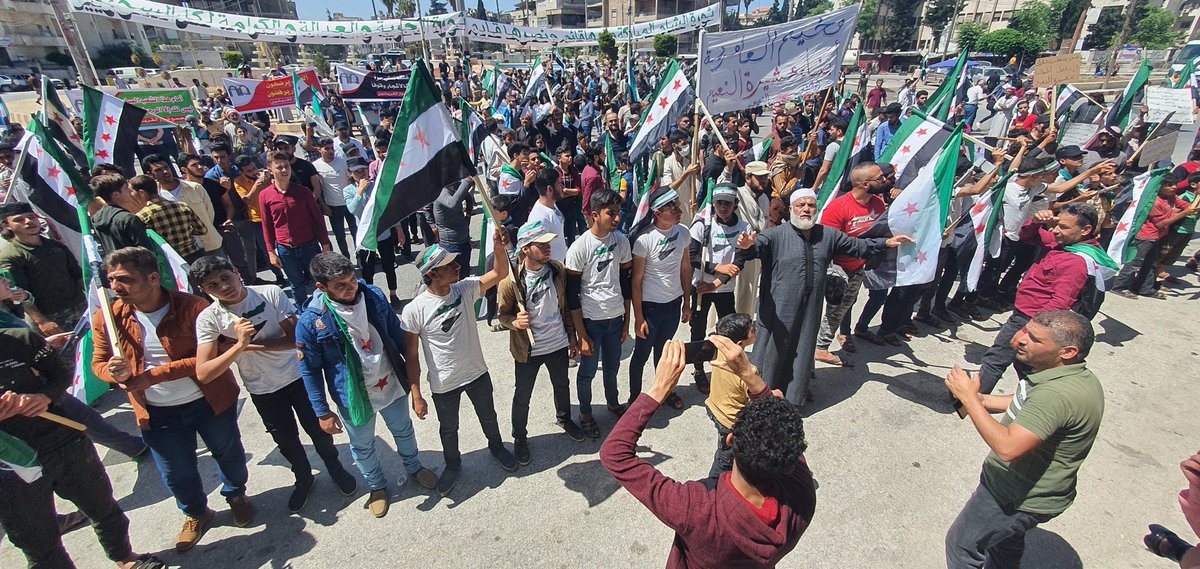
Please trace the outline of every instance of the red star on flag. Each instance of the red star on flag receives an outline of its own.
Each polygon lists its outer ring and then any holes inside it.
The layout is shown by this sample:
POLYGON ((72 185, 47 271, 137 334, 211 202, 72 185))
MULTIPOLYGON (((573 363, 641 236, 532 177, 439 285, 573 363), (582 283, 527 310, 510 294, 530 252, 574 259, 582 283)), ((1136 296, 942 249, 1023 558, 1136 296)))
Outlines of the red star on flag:
POLYGON ((981 223, 975 227, 975 230, 976 234, 980 234, 980 235, 985 231, 986 227, 985 223, 981 223))
POLYGON ((679 91, 682 87, 682 83, 681 80, 676 79, 678 80, 675 80, 673 86, 673 90, 679 91))
POLYGON ((923 127, 915 132, 919 136, 926 136, 928 133, 927 129, 923 127))
POLYGON ((74 189, 73 186, 66 186, 65 190, 69 196, 74 197, 75 197, 76 194, 74 189))
POLYGON ((97 157, 106 160, 109 158, 109 152, 106 150, 101 149, 101 150, 96 151, 97 157))
POLYGON ((919 207, 914 202, 910 202, 903 210, 903 211, 911 216, 919 211, 919 207))
POLYGON ((61 170, 55 165, 51 165, 47 172, 51 178, 57 178, 61 174, 61 170))
POLYGON ((906 145, 901 148, 901 153, 907 154, 912 152, 910 146, 906 145))
POLYGON ((111 134, 106 132, 99 137, 105 142, 109 142, 112 138, 111 134))
POLYGON ((427 139, 425 132, 417 126, 417 133, 414 139, 425 147, 428 148, 430 144, 427 139))
POLYGON ((384 377, 379 379, 379 380, 374 386, 376 389, 383 390, 388 383, 387 377, 384 377))
POLYGON ((401 161, 399 165, 401 169, 402 168, 406 167, 406 162, 402 161, 401 161))
POLYGON ((69 137, 70 140, 78 143, 82 143, 82 139, 78 134, 73 132, 69 137))
POLYGON ((106 115, 105 120, 106 124, 110 125, 115 125, 116 121, 114 117, 110 115, 106 115))
POLYGON ((1116 229, 1116 233, 1128 232, 1129 227, 1127 223, 1121 222, 1116 229))
POLYGON ((971 211, 976 214, 981 214, 986 208, 985 204, 981 203, 979 203, 974 206, 971 211))
POLYGON ((510 187, 511 183, 509 179, 503 179, 500 184, 502 189, 506 190, 510 187))
POLYGON ((362 342, 362 346, 364 350, 369 351, 373 350, 372 349, 372 343, 370 339, 364 339, 362 342))
POLYGON ((646 123, 650 123, 654 121, 654 118, 652 113, 648 113, 646 121, 646 123))
POLYGON ((927 254, 923 251, 918 254, 917 259, 918 263, 923 263, 927 261, 927 254))
POLYGON ((659 102, 659 106, 665 110, 668 106, 668 102, 666 98, 662 97, 659 102))
POLYGON ((59 123, 63 120, 61 116, 56 112, 52 111, 50 117, 50 119, 54 122, 59 123))

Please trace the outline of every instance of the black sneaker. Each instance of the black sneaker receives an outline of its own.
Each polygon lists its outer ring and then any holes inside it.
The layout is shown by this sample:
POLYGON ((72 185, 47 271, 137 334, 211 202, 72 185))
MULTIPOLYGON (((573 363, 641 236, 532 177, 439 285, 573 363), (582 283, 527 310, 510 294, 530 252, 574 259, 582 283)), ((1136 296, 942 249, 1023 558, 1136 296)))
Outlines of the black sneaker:
POLYGON ((531 458, 527 439, 514 440, 514 453, 517 463, 521 466, 527 466, 531 463, 531 458))
POLYGON ((947 325, 955 323, 958 320, 957 317, 946 309, 940 308, 935 308, 931 310, 931 315, 937 318, 947 325))
POLYGON ((352 496, 356 493, 357 482, 355 477, 342 467, 329 473, 338 489, 344 496, 352 496))
POLYGON ((315 483, 315 478, 311 477, 296 481, 294 485, 293 490, 288 500, 288 510, 293 514, 299 513, 303 509, 307 502, 311 493, 311 490, 315 483))
POLYGON ((1003 312, 1005 308, 1002 302, 986 297, 981 297, 975 302, 976 306, 995 312, 1003 312))
POLYGON ((437 486, 437 492, 442 496, 446 496, 454 487, 461 471, 461 466, 447 466, 438 479, 437 486))
POLYGON ((513 472, 517 470, 517 462, 513 454, 504 447, 502 443, 498 445, 490 448, 489 449, 492 455, 500 464, 503 469, 508 472, 513 472))
POLYGON ((568 418, 568 419, 558 421, 558 424, 563 430, 568 437, 577 442, 581 442, 585 439, 585 435, 581 428, 572 420, 568 418))

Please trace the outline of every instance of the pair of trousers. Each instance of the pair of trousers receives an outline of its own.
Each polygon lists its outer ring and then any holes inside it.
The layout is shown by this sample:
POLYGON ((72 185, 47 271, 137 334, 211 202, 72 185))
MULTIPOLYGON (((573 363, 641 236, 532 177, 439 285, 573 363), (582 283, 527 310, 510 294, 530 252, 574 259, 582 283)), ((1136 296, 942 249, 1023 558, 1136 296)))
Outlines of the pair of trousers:
POLYGON ((1031 370, 1028 366, 1015 361, 1015 352, 1011 346, 1012 338, 1030 321, 1031 317, 1019 311, 1014 309, 1009 318, 999 331, 992 345, 983 355, 980 370, 980 393, 991 393, 1010 364, 1013 365, 1022 379, 1028 375, 1031 370))
POLYGON ((260 222, 245 221, 247 222, 235 222, 238 226, 239 231, 246 240, 246 233, 252 233, 251 237, 254 241, 255 261, 249 265, 255 269, 255 274, 264 269, 270 270, 278 281, 282 281, 286 278, 283 272, 269 263, 269 258, 268 251, 262 228, 260 222))
POLYGON ((718 478, 724 473, 732 470, 733 458, 733 451, 732 446, 726 444, 726 440, 732 430, 718 421, 710 409, 705 408, 710 419, 713 423, 717 431, 717 443, 713 461, 709 473, 709 478, 718 478))
POLYGON ((939 265, 935 280, 927 285, 920 299, 919 312, 924 314, 930 312, 932 308, 945 311, 950 291, 958 277, 959 272, 957 255, 953 247, 943 246, 939 254, 939 265))
MULTIPOLYGON (((710 310, 715 307, 719 319, 735 312, 735 291, 727 292, 712 292, 700 295, 698 301, 693 304, 694 309, 689 323, 690 329, 690 340, 694 342, 704 339, 710 310)), ((696 372, 704 372, 704 363, 699 361, 694 364, 696 372)))
POLYGON ((963 104, 964 112, 964 123, 969 127, 974 128, 974 124, 978 111, 978 104, 963 104))
MULTIPOLYGON (((241 243, 245 271, 239 267, 239 272, 242 272, 243 283, 253 283, 260 268, 260 263, 264 261, 265 255, 261 255, 255 235, 257 232, 258 239, 262 239, 262 232, 260 224, 247 220, 233 221, 236 238, 241 243)), ((225 236, 226 242, 234 236, 225 236)))
POLYGON ((868 291, 868 299, 864 306, 855 326, 855 332, 868 331, 870 327, 870 322, 883 306, 886 302, 890 289, 872 289, 868 291))
POLYGON ((1019 242, 1004 237, 1001 242, 1001 247, 999 255, 995 257, 989 257, 985 255, 984 265, 980 275, 977 290, 979 296, 990 298, 998 296, 1001 278, 1005 271, 1013 262, 1020 247, 1019 242))
POLYGON ((235 405, 216 415, 206 399, 201 398, 185 404, 164 407, 148 405, 150 429, 143 431, 143 439, 149 447, 164 483, 176 499, 178 507, 187 515, 197 518, 207 511, 207 497, 197 468, 196 439, 198 434, 218 464, 218 478, 222 483, 221 494, 228 500, 245 495, 248 476, 246 457, 237 423, 237 409, 235 405))
POLYGON ((1031 529, 1054 518, 1055 515, 1023 512, 1000 504, 981 483, 968 501, 948 531, 945 541, 947 569, 1019 569, 1025 548, 1025 534, 1031 529))
POLYGON ((301 311, 307 305, 309 298, 315 287, 315 282, 309 270, 309 266, 313 258, 321 252, 321 245, 317 240, 294 247, 289 247, 279 244, 275 247, 276 253, 280 260, 292 290, 292 297, 297 306, 301 311))
POLYGON ((222 251, 239 272, 242 277, 244 283, 248 284, 253 281, 254 275, 249 266, 246 260, 246 254, 245 247, 237 228, 232 225, 221 225, 218 230, 222 238, 222 251))
POLYGON ((10 470, 0 470, 0 494, 6 498, 0 501, 0 523, 12 544, 23 552, 31 569, 75 569, 74 565, 63 546, 55 512, 54 494, 72 503, 92 522, 92 527, 105 554, 111 561, 127 560, 133 553, 128 534, 129 521, 114 498, 110 481, 92 443, 86 437, 80 437, 52 452, 38 455, 37 460, 42 469, 42 477, 28 484, 10 470))
POLYGON ((504 447, 499 430, 493 398, 493 386, 489 374, 486 372, 477 379, 465 385, 447 392, 431 394, 439 423, 439 433, 443 449, 444 459, 447 467, 461 467, 461 455, 459 449, 459 419, 460 403, 463 393, 469 398, 475 411, 490 448, 504 447))
POLYGON ((331 231, 340 252, 344 256, 348 257, 350 256, 347 244, 345 231, 348 224, 352 238, 357 232, 356 218, 354 216, 345 205, 328 206, 330 211, 329 216, 331 231))
POLYGON ((406 472, 411 475, 422 469, 410 414, 410 396, 406 395, 397 399, 387 406, 377 410, 365 424, 358 426, 352 425, 349 421, 349 411, 339 404, 338 412, 349 439, 352 458, 372 491, 387 488, 387 482, 377 455, 375 434, 376 416, 382 418, 395 443, 398 454, 404 464, 406 472))
POLYGON ((379 269, 384 275, 389 291, 396 291, 398 287, 395 258, 395 252, 397 244, 397 235, 394 229, 392 233, 388 238, 377 241, 378 251, 357 250, 357 259, 362 272, 362 277, 368 284, 373 284, 373 278, 376 272, 377 264, 379 269))
POLYGON ((94 409, 70 394, 65 394, 58 401, 59 407, 63 415, 82 424, 87 427, 86 434, 93 442, 131 457, 138 455, 146 449, 146 445, 141 438, 126 433, 110 424, 94 409))
POLYGON ((1013 259, 1013 263, 998 285, 997 296, 1011 303, 1015 298, 1016 290, 1020 282, 1036 260, 1039 250, 1036 246, 1022 241, 1015 244, 1013 259))
POLYGON ((1146 296, 1151 295, 1157 290, 1156 273, 1157 264, 1162 252, 1161 248, 1156 241, 1133 238, 1131 242, 1136 251, 1136 256, 1122 267, 1115 279, 1113 290, 1128 290, 1140 295, 1146 296))
POLYGON ((344 470, 338 459, 338 454, 331 435, 323 431, 309 401, 303 381, 298 378, 291 383, 270 394, 250 394, 251 400, 281 454, 288 462, 297 481, 312 479, 311 465, 299 436, 297 420, 312 442, 317 453, 325 464, 327 473, 344 470))
POLYGON ((580 235, 588 229, 585 220, 585 215, 577 205, 575 206, 563 208, 562 211, 564 218, 564 237, 568 246, 580 235))
POLYGON ((849 272, 847 278, 847 287, 841 303, 837 305, 827 305, 825 317, 821 322, 816 347, 822 350, 828 350, 832 343, 836 332, 840 329, 843 321, 850 312, 857 299, 863 280, 863 269, 857 271, 849 272))
POLYGON ((623 315, 611 319, 599 320, 583 319, 584 329, 592 345, 592 355, 581 355, 576 380, 580 417, 591 417, 592 383, 597 371, 598 363, 603 362, 603 383, 606 403, 611 406, 619 405, 619 395, 617 382, 621 356, 621 336, 625 323, 623 315))
POLYGON ((527 436, 528 417, 533 390, 540 368, 544 365, 549 373, 556 416, 559 423, 571 420, 570 401, 570 383, 568 374, 569 348, 563 348, 550 353, 536 356, 530 356, 527 362, 515 362, 515 389, 513 397, 511 417, 512 421, 512 433, 514 440, 524 440, 527 436))
POLYGON ((674 337, 681 321, 682 296, 669 302, 661 303, 642 301, 642 314, 648 328, 647 338, 637 338, 630 363, 630 399, 631 403, 642 391, 642 375, 652 350, 655 366, 660 359, 666 342, 674 337))
POLYGON ((923 285, 893 286, 886 299, 883 307, 882 320, 878 333, 882 334, 898 332, 901 326, 912 323, 913 307, 923 290, 923 285))

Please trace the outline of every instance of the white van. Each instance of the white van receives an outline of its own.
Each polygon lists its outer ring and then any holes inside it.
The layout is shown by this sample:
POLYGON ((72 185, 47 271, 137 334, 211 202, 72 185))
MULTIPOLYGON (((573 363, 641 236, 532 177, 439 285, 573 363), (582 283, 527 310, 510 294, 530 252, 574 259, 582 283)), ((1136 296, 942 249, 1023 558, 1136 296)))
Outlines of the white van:
POLYGON ((1189 42, 1177 52, 1173 63, 1171 66, 1171 71, 1178 71, 1183 69, 1187 63, 1195 59, 1200 56, 1200 40, 1195 40, 1189 42))

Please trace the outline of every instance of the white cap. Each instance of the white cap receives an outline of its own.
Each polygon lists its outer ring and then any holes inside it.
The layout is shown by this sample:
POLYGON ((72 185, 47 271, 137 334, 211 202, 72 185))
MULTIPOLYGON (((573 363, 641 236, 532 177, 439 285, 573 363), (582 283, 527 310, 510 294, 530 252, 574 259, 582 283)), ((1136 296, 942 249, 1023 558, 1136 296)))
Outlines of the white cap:
POLYGON ((796 188, 790 196, 790 205, 794 205, 800 198, 810 198, 816 200, 818 196, 812 188, 796 188))

